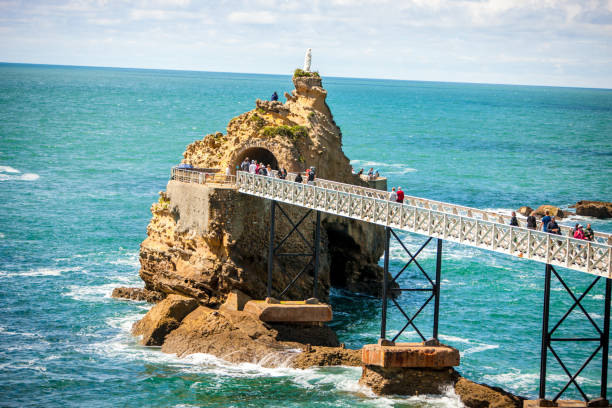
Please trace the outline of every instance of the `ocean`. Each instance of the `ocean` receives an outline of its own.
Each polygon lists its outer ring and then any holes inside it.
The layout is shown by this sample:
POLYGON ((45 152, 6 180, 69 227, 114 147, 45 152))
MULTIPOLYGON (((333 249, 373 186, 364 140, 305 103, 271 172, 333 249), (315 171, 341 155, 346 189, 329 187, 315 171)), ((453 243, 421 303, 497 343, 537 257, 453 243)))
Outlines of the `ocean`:
MULTIPOLYGON (((361 368, 266 369, 254 364, 231 365, 205 354, 181 359, 139 345, 129 333, 131 324, 145 314, 151 305, 109 298, 115 286, 140 286, 138 253, 150 216, 149 208, 168 181, 171 166, 179 162, 186 145, 210 132, 223 131, 231 118, 255 107, 255 99, 292 90, 291 76, 152 70, 0 64, 0 406, 123 406, 127 407, 256 406, 312 407, 337 406, 460 407, 457 396, 378 397, 358 385, 361 368)), ((612 201, 612 90, 337 78, 322 76, 330 108, 343 133, 343 149, 356 169, 374 167, 388 178, 389 186, 401 186, 407 194, 504 212, 526 205, 554 204, 565 207, 581 199, 612 201)), ((460 373, 474 381, 487 383, 527 397, 537 397, 544 274, 544 265, 454 244, 443 245, 440 338, 461 351, 460 373)), ((377 342, 380 322, 380 299, 333 289, 334 329, 349 348, 377 342)), ((570 369, 575 372, 593 349, 591 344, 560 344, 559 349, 570 369)), ((603 282, 599 282, 582 303, 599 325, 603 319, 603 282)), ((601 355, 577 378, 588 394, 598 394, 601 355)), ((560 329, 565 335, 594 334, 594 328, 575 310, 560 329)), ((556 282, 553 286, 552 323, 557 321, 573 301, 556 282)), ((591 281, 591 276, 559 268, 571 287, 581 294, 591 281)), ((560 390, 568 377, 550 356, 548 390, 560 390)), ((596 230, 612 232, 612 221, 573 217, 563 223, 590 222, 596 230)), ((392 245, 391 267, 397 270, 408 260, 397 244, 392 245)), ((396 333, 404 323, 398 311, 390 307, 389 334, 396 333)), ((431 333, 431 307, 415 320, 424 333, 431 333)), ((432 272, 436 260, 433 246, 420 257, 423 268, 432 272)), ((399 302, 414 313, 421 299, 403 294, 399 302)), ((405 284, 422 284, 418 270, 411 269, 402 277, 405 284)), ((411 249, 425 241, 421 235, 402 234, 411 249)), ((409 330, 400 338, 405 341, 418 340, 415 332, 409 330)), ((580 398, 572 386, 563 397, 580 398)))

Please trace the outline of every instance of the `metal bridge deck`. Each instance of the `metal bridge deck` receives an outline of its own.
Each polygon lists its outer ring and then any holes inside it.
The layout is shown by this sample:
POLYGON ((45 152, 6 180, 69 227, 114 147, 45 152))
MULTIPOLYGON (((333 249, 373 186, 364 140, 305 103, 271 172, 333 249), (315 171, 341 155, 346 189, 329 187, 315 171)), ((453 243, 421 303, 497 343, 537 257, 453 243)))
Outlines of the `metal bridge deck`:
POLYGON ((242 193, 367 222, 415 233, 522 258, 562 267, 607 278, 612 278, 612 248, 609 234, 596 233, 597 242, 586 241, 508 225, 501 215, 467 207, 407 196, 404 204, 389 201, 387 192, 319 179, 311 185, 238 171, 236 178, 236 187, 242 193))

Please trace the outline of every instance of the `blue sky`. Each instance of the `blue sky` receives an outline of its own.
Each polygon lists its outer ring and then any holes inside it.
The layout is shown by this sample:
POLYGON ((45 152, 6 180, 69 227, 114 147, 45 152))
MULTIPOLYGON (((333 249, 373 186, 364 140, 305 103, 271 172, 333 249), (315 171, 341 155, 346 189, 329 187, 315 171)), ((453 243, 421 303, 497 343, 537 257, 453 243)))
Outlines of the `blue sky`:
POLYGON ((0 61, 35 63, 288 74, 302 64, 306 47, 313 48, 313 65, 322 75, 420 80, 574 86, 612 88, 612 0, 408 0, 370 1, 366 0, 286 1, 281 0, 237 1, 156 0, 150 1, 106 0, 58 0, 36 1, 0 0, 0 61))

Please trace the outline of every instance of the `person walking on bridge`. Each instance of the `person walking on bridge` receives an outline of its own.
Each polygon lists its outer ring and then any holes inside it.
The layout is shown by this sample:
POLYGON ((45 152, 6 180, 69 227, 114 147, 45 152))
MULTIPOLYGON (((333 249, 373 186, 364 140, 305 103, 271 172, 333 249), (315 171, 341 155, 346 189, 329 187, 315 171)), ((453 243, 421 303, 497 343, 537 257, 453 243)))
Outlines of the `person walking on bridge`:
POLYGON ((398 187, 397 192, 397 200, 395 200, 399 203, 403 203, 404 197, 404 192, 403 192, 401 187, 398 187))
POLYGON ((553 234, 561 235, 561 231, 559 226, 556 221, 555 217, 553 216, 548 223, 546 227, 546 232, 553 234))
POLYGON ((537 226, 537 222, 534 211, 532 211, 527 218, 527 228, 532 230, 536 230, 537 226))
POLYGON ((593 241, 594 237, 594 233, 591 227, 591 223, 587 224, 585 229, 584 230, 584 239, 586 240, 593 241))
POLYGON ((392 189, 389 195, 389 201, 396 202, 397 202, 397 195, 395 187, 392 187, 392 189))
POLYGON ((550 217, 550 213, 547 209, 545 212, 545 216, 542 218, 541 223, 541 227, 543 232, 549 232, 548 229, 548 225, 552 218, 550 217))
POLYGON ((301 172, 298 172, 297 175, 294 180, 297 183, 302 183, 303 181, 303 179, 301 175, 301 172))
POLYGON ((519 226, 515 211, 512 211, 512 214, 509 226, 514 226, 518 227, 519 226))

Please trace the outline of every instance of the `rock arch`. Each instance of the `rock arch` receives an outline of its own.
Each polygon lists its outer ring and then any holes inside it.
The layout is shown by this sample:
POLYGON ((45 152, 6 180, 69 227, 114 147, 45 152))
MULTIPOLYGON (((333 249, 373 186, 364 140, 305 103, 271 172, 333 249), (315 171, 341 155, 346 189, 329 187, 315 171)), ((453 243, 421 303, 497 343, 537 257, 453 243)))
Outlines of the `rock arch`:
POLYGON ((256 160, 257 162, 261 162, 265 164, 269 164, 273 170, 279 170, 279 163, 277 157, 273 149, 263 143, 250 143, 243 146, 232 154, 231 165, 233 170, 237 168, 247 157, 251 160, 256 160))

